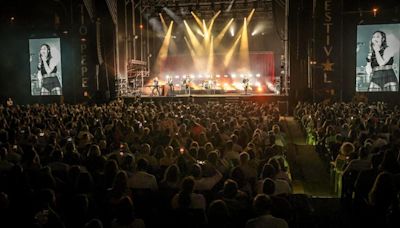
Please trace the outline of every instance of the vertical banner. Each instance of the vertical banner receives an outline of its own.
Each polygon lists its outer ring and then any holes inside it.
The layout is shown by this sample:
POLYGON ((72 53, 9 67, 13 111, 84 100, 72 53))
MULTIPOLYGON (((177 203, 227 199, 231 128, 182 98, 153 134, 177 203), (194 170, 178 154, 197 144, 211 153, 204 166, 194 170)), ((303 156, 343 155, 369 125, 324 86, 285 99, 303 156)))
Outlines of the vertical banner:
POLYGON ((315 85, 315 89, 319 92, 316 92, 324 96, 335 96, 337 92, 336 89, 341 80, 340 49, 341 51, 341 34, 342 30, 341 26, 341 1, 335 0, 316 0, 315 21, 314 20, 315 26, 315 50, 316 70, 314 71, 315 85))
POLYGON ((79 28, 80 48, 80 75, 81 85, 82 91, 84 96, 87 96, 92 93, 95 87, 95 71, 96 55, 95 57, 97 43, 96 39, 95 34, 96 25, 90 20, 89 16, 83 5, 81 5, 80 10, 80 24, 79 28))

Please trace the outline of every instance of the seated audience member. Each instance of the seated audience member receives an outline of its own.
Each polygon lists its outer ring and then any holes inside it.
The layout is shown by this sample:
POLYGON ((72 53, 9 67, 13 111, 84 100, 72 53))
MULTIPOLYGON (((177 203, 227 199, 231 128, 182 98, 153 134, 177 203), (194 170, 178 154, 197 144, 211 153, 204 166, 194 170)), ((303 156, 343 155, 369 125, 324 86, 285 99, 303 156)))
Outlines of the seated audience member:
POLYGON ((41 227, 58 228, 64 228, 65 226, 61 218, 58 213, 54 210, 55 202, 55 194, 53 190, 47 189, 42 189, 38 194, 38 207, 35 211, 34 216, 34 220, 35 224, 41 227))
POLYGON ((350 161, 350 157, 349 159, 350 154, 354 152, 355 150, 355 148, 353 144, 349 142, 344 142, 346 143, 343 143, 340 149, 340 153, 339 154, 336 158, 334 163, 335 167, 335 168, 338 172, 343 173, 343 172, 347 166, 350 161))
POLYGON ((345 167, 344 173, 348 172, 349 171, 356 171, 358 172, 372 168, 371 167, 371 162, 369 158, 369 152, 367 148, 368 147, 360 147, 358 151, 358 158, 356 159, 351 160, 346 168, 345 167))
POLYGON ((248 220, 246 224, 246 228, 268 227, 281 228, 287 228, 288 226, 287 222, 283 219, 279 218, 277 218, 271 215, 272 206, 272 202, 271 198, 267 195, 263 194, 259 194, 254 198, 253 202, 253 206, 254 210, 258 216, 258 217, 248 220))
POLYGON ((246 221, 249 217, 250 204, 248 195, 242 191, 238 189, 238 184, 233 179, 229 179, 224 182, 223 190, 220 191, 219 194, 221 198, 225 203, 228 209, 229 213, 232 217, 234 224, 239 224, 238 228, 239 227, 244 225, 246 221))
POLYGON ((218 170, 214 168, 214 175, 209 177, 204 177, 202 174, 202 168, 199 164, 195 164, 193 167, 192 173, 195 180, 195 185, 194 189, 197 191, 209 191, 221 180, 223 176, 222 175, 218 170))
POLYGON ((249 164, 250 158, 249 154, 246 152, 242 152, 240 155, 240 163, 239 167, 243 172, 247 181, 251 182, 249 183, 254 183, 257 177, 257 171, 255 167, 253 167, 249 164))
POLYGON ((122 198, 121 199, 117 205, 116 214, 115 212, 115 217, 111 224, 111 228, 127 228, 125 227, 134 228, 144 228, 145 226, 144 221, 141 219, 135 217, 133 205, 132 200, 128 197, 126 196, 122 198))
POLYGON ((14 164, 8 161, 7 158, 8 152, 6 148, 5 147, 1 147, 3 148, 0 148, 0 175, 3 172, 7 172, 11 170, 11 169, 14 165, 14 164))
POLYGON ((148 173, 147 171, 148 167, 148 163, 146 159, 142 158, 138 160, 137 165, 137 171, 132 174, 128 181, 128 187, 134 189, 149 189, 154 191, 158 190, 158 187, 156 179, 154 175, 148 173))
POLYGON ((270 164, 265 164, 262 171, 261 178, 257 183, 256 188, 257 193, 262 193, 263 183, 265 179, 265 178, 269 178, 275 181, 275 190, 274 195, 286 194, 290 194, 292 193, 292 189, 287 181, 280 179, 276 179, 276 169, 270 164))
POLYGON ((233 226, 232 222, 232 218, 229 212, 228 208, 226 204, 223 200, 216 200, 212 202, 208 208, 207 213, 208 223, 208 227, 213 228, 228 228, 233 226))
POLYGON ((202 209, 205 211, 206 207, 206 202, 204 197, 202 194, 198 194, 193 192, 194 191, 195 181, 193 177, 185 177, 182 182, 181 188, 180 192, 175 195, 172 199, 171 204, 173 209, 181 208, 202 209))
POLYGON ((103 228, 103 222, 102 224, 101 220, 97 219, 92 219, 86 223, 84 227, 85 228, 103 228))
POLYGON ((272 202, 272 207, 271 214, 276 217, 284 219, 289 223, 293 218, 293 209, 291 205, 287 199, 283 197, 273 195, 275 191, 275 181, 269 178, 264 179, 263 189, 263 193, 267 195, 271 198, 272 202))
POLYGON ((372 219, 373 224, 376 226, 385 227, 389 224, 386 223, 386 217, 390 211, 393 206, 398 205, 396 198, 396 194, 393 181, 393 175, 387 172, 381 172, 377 177, 372 188, 369 193, 369 203, 372 207, 372 212, 369 219, 372 219))

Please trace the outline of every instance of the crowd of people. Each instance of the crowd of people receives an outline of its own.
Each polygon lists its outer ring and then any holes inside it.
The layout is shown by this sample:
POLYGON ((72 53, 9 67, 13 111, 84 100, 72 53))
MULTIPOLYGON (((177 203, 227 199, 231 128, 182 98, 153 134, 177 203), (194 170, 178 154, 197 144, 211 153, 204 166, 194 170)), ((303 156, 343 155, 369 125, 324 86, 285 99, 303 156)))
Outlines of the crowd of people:
POLYGON ((299 103, 294 110, 294 115, 301 123, 307 135, 307 142, 316 146, 316 150, 327 163, 327 168, 330 164, 335 188, 341 198, 349 220, 353 221, 361 227, 400 227, 400 213, 399 209, 400 197, 400 118, 400 110, 398 106, 391 107, 387 104, 380 102, 372 104, 351 102, 353 103, 336 103, 332 104, 324 103, 315 104, 299 103))
POLYGON ((285 227, 296 222, 293 204, 292 183, 289 165, 285 157, 286 143, 277 106, 273 103, 259 104, 253 102, 196 104, 179 102, 159 104, 140 102, 125 105, 122 100, 102 105, 23 105, 0 106, 0 227, 157 227, 170 225, 176 227, 259 227, 262 223, 274 227, 285 227))

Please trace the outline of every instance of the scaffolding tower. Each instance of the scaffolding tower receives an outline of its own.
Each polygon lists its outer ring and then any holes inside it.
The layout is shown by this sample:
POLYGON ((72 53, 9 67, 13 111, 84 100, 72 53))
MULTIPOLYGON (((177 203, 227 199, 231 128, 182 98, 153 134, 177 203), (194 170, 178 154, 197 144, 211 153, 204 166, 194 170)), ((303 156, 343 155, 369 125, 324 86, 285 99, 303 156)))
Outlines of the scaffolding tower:
POLYGON ((135 96, 133 97, 140 96, 144 91, 144 84, 145 78, 148 78, 150 74, 148 68, 147 62, 139 60, 130 60, 127 67, 127 80, 126 80, 124 93, 121 95, 126 96, 135 96))

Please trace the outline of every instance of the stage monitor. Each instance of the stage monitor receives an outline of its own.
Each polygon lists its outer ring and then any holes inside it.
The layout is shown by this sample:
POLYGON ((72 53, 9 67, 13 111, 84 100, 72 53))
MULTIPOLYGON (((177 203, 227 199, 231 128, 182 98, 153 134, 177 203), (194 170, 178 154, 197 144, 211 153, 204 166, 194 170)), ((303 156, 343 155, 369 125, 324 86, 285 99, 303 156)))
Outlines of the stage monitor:
POLYGON ((372 92, 391 91, 395 92, 399 90, 399 68, 400 28, 400 24, 375 24, 373 25, 358 25, 357 30, 357 35, 356 56, 357 60, 356 67, 356 92, 372 92))
POLYGON ((62 72, 61 59, 60 38, 45 38, 43 39, 29 39, 30 63, 31 96, 62 95, 62 72))

